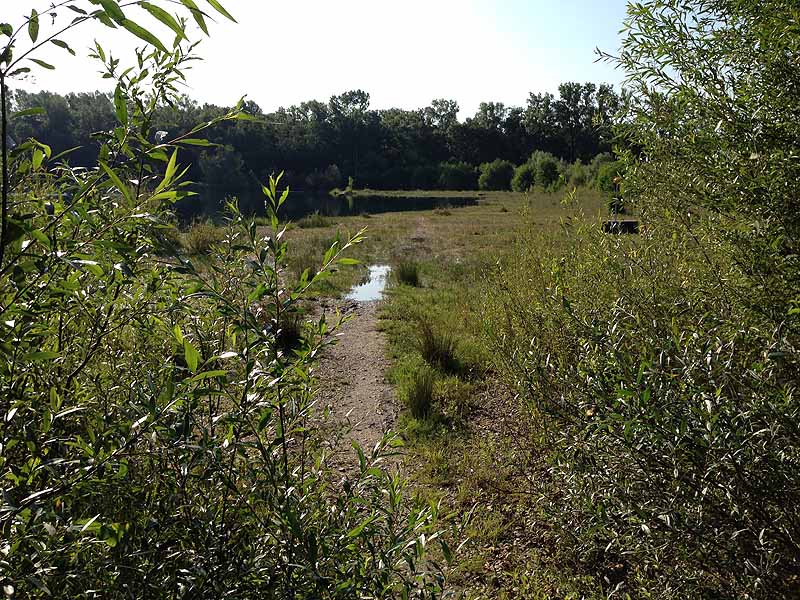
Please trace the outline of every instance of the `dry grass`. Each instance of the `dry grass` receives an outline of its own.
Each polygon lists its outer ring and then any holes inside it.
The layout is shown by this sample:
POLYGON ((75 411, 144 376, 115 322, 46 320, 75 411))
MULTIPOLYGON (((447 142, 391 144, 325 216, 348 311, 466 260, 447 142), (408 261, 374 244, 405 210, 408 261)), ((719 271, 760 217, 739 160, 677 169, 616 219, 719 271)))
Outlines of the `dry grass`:
POLYGON ((366 263, 388 263, 409 260, 436 262, 443 265, 460 260, 464 261, 476 255, 495 256, 512 240, 524 212, 529 213, 540 226, 547 228, 560 226, 561 221, 582 211, 591 216, 607 211, 601 194, 591 190, 580 191, 578 195, 578 207, 566 209, 561 205, 562 193, 533 192, 529 194, 504 192, 378 192, 364 190, 355 193, 366 196, 380 194, 387 197, 478 198, 478 205, 447 208, 449 213, 444 219, 433 210, 384 213, 346 217, 327 217, 327 226, 310 229, 295 229, 287 233, 289 241, 301 246, 323 234, 329 239, 339 230, 345 237, 367 226, 366 242, 355 248, 350 255, 366 263))
POLYGON ((213 246, 224 239, 224 233, 222 229, 217 227, 212 222, 197 222, 192 224, 189 228, 183 235, 183 246, 190 254, 203 255, 209 254, 213 246))

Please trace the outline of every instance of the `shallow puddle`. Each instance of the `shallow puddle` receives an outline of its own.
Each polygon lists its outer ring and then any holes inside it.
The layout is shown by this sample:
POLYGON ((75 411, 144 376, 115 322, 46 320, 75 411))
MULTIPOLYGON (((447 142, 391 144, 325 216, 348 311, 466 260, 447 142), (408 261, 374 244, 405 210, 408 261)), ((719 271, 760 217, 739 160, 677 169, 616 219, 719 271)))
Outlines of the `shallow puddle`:
POLYGON ((387 265, 374 265, 369 267, 369 274, 367 280, 363 283, 352 288, 350 292, 345 298, 349 300, 354 300, 360 302, 369 302, 381 299, 388 281, 388 276, 391 271, 391 267, 387 265))

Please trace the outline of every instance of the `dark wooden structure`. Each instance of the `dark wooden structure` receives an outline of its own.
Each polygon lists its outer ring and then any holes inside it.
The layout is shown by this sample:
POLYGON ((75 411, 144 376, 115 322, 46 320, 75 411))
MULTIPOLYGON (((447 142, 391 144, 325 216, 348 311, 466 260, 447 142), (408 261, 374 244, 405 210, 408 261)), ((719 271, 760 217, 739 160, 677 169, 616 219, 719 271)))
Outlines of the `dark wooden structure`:
POLYGON ((603 232, 609 234, 640 234, 640 224, 638 220, 627 219, 625 220, 615 219, 611 220, 605 221, 603 225, 603 232))

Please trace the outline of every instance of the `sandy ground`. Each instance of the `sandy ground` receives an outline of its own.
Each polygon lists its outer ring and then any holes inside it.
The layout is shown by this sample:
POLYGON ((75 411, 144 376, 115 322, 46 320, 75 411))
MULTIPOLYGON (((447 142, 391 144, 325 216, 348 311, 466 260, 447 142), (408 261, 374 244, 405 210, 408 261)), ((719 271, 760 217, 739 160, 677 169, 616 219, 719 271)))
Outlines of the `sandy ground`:
MULTIPOLYGON (((334 446, 334 464, 342 471, 353 465, 356 457, 350 440, 357 442, 367 455, 394 425, 399 414, 399 402, 394 387, 387 381, 386 373, 391 364, 386 355, 387 343, 383 333, 378 330, 378 308, 381 301, 357 302, 350 300, 324 300, 320 306, 320 311, 327 314, 331 323, 337 310, 350 318, 337 333, 338 343, 325 351, 317 374, 319 382, 318 408, 329 408, 332 422, 344 434, 334 446)), ((417 255, 432 252, 427 243, 429 236, 429 222, 424 216, 416 220, 414 232, 409 238, 409 246, 400 250, 401 254, 417 255)), ((400 465, 396 457, 390 463, 400 465)))
POLYGON ((328 301, 321 307, 332 321, 336 308, 351 319, 342 326, 337 335, 338 343, 327 348, 321 360, 318 370, 320 389, 317 399, 319 408, 329 408, 332 421, 343 428, 343 438, 334 449, 334 464, 353 463, 357 458, 349 440, 357 442, 368 454, 393 426, 398 413, 398 403, 394 388, 385 377, 390 363, 386 356, 386 341, 382 333, 377 329, 378 319, 377 314, 378 302, 357 303, 346 301, 328 301))

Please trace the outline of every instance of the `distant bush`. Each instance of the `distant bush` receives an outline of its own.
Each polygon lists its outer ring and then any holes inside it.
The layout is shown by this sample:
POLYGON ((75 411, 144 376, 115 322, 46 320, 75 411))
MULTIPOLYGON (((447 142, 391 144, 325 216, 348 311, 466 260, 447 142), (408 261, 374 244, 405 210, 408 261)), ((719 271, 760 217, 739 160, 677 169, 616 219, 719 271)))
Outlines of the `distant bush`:
POLYGON ((482 164, 480 168, 479 189, 486 191, 507 191, 511 189, 511 181, 514 175, 515 166, 507 160, 498 159, 490 163, 482 164))
POLYGON ((317 211, 300 219, 296 223, 299 228, 303 229, 328 227, 330 224, 330 220, 317 211))
POLYGON ((619 177, 622 168, 622 164, 616 161, 612 162, 605 162, 600 164, 596 182, 597 187, 600 191, 612 194, 618 190, 618 184, 615 180, 619 177))
POLYGON ((558 183, 560 174, 560 166, 559 162, 552 154, 544 152, 538 151, 531 156, 530 163, 536 166, 536 184, 545 189, 551 188, 558 183))
POLYGON ((528 162, 516 168, 511 184, 512 190, 516 192, 527 192, 533 187, 536 182, 536 174, 537 170, 536 165, 528 162))
POLYGON ((476 190, 478 187, 478 173, 475 167, 464 162, 452 161, 439 164, 438 188, 445 190, 476 190))
POLYGON ((439 178, 439 169, 434 166, 419 166, 412 169, 411 180, 411 185, 412 189, 423 190, 435 189, 437 186, 439 178))
POLYGON ((596 181, 601 165, 615 161, 614 155, 608 152, 597 154, 588 165, 588 170, 590 181, 596 181))
POLYGON ((394 275, 398 283, 414 287, 420 287, 419 266, 417 262, 409 260, 405 260, 398 263, 393 270, 394 275))
POLYGON ((411 169, 405 166, 399 165, 394 165, 382 171, 379 178, 381 183, 381 189, 400 190, 412 189, 412 183, 413 173, 411 169))
POLYGON ((205 255, 210 253, 214 245, 218 243, 224 239, 225 231, 211 222, 197 222, 191 225, 183 237, 183 246, 190 254, 201 255, 205 255))
POLYGON ((308 191, 323 192, 327 192, 336 189, 342 184, 343 178, 338 166, 334 164, 329 166, 323 171, 315 170, 305 178, 305 185, 308 191))
POLYGON ((568 184, 575 187, 581 187, 587 185, 590 179, 589 167, 577 160, 575 162, 567 167, 564 174, 565 179, 568 184))

